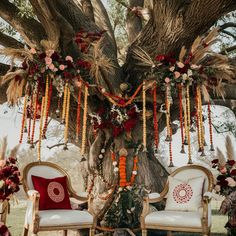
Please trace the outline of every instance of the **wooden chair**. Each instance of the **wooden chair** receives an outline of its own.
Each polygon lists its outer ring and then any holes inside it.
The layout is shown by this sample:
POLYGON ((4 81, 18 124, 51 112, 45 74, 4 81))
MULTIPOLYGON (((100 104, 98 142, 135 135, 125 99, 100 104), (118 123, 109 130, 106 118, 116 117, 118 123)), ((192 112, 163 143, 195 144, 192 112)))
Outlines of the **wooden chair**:
POLYGON ((200 177, 203 176, 204 178, 202 199, 201 204, 201 208, 197 211, 172 211, 164 210, 160 211, 150 212, 149 208, 149 204, 159 202, 166 198, 169 188, 169 182, 168 180, 163 190, 160 194, 156 193, 151 193, 148 197, 144 199, 143 210, 140 221, 141 222, 142 236, 147 236, 147 229, 167 230, 169 234, 167 235, 171 235, 171 231, 194 232, 200 232, 204 236, 210 235, 211 223, 211 205, 210 207, 211 194, 213 187, 213 181, 214 181, 212 173, 207 169, 201 166, 195 165, 189 165, 187 166, 181 167, 174 171, 170 176, 183 180, 200 177))
POLYGON ((53 163, 47 162, 34 162, 29 164, 24 168, 23 173, 23 188, 27 194, 28 200, 28 205, 25 217, 25 222, 24 226, 23 235, 24 236, 28 235, 29 230, 34 236, 40 231, 48 231, 63 230, 63 234, 66 236, 68 231, 66 230, 89 229, 91 236, 95 235, 96 219, 92 207, 93 196, 86 197, 82 197, 77 195, 72 188, 69 176, 62 168, 57 165, 53 163), (58 209, 46 210, 39 210, 39 206, 40 196, 39 192, 35 190, 32 181, 31 175, 43 177, 49 179, 58 177, 67 176, 67 185, 69 197, 84 202, 88 202, 88 211, 58 209))

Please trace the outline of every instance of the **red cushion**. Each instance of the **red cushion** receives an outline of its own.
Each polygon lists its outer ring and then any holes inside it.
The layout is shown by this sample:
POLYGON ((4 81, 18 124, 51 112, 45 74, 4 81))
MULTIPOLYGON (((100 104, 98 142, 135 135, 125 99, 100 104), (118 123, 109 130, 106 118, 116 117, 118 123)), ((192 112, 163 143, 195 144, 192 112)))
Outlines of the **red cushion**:
POLYGON ((32 180, 35 190, 39 191, 40 197, 39 206, 39 210, 58 209, 71 209, 70 201, 69 196, 67 189, 67 178, 66 176, 54 178, 55 179, 48 179, 41 177, 32 175, 32 180))

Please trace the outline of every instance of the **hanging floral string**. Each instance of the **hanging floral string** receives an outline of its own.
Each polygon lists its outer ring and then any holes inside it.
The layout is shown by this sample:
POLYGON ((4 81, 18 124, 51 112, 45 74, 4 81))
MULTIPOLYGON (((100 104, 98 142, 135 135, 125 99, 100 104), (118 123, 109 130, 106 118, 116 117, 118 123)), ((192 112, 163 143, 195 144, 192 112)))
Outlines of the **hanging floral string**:
POLYGON ((87 102, 88 96, 88 86, 85 85, 84 100, 84 107, 83 120, 82 135, 82 140, 81 151, 81 155, 84 155, 85 153, 86 138, 87 122, 87 112, 88 106, 87 102))
POLYGON ((46 138, 46 134, 48 123, 49 114, 51 102, 52 90, 52 78, 49 82, 48 77, 46 83, 47 83, 46 88, 46 94, 47 98, 45 100, 45 121, 43 131, 43 135, 42 133, 43 138, 46 138))
POLYGON ((143 118, 143 143, 144 151, 148 150, 147 149, 147 139, 146 134, 147 136, 146 129, 146 90, 145 81, 143 81, 143 88, 142 92, 143 104, 143 110, 142 114, 143 118))
POLYGON ((210 151, 214 151, 213 138, 212 124, 211 115, 211 105, 209 100, 208 105, 208 116, 209 128, 210 142, 211 147, 210 145, 210 151))
POLYGON ((154 130, 154 135, 155 151, 159 150, 158 149, 159 140, 158 133, 158 126, 157 111, 157 106, 156 108, 157 102, 157 89, 155 85, 153 92, 153 114, 154 130))
POLYGON ((68 134, 69 122, 69 118, 70 102, 70 90, 68 86, 67 88, 67 98, 66 107, 65 122, 64 137, 65 142, 64 146, 64 150, 65 150, 69 149, 67 148, 68 140, 68 134))
POLYGON ((81 86, 79 87, 78 96, 78 102, 77 111, 77 115, 76 130, 76 141, 77 143, 79 139, 80 127, 80 119, 81 103, 81 95, 82 91, 81 90, 81 86))
POLYGON ((184 146, 184 136, 183 121, 183 108, 182 99, 183 95, 182 90, 182 85, 179 85, 178 88, 179 105, 179 117, 180 125, 181 133, 181 137, 182 145, 180 153, 181 151, 181 153, 185 153, 184 146))
POLYGON ((183 99, 184 115, 184 138, 185 136, 184 141, 184 145, 188 145, 187 136, 187 108, 186 93, 186 88, 184 88, 183 99))
POLYGON ((21 129, 19 143, 22 143, 23 136, 26 119, 27 105, 28 98, 28 94, 26 92, 24 99, 23 111, 22 118, 21 129))
POLYGON ((68 83, 67 81, 64 87, 64 94, 63 101, 62 116, 62 123, 66 122, 65 121, 66 110, 67 100, 68 85, 68 83))
POLYGON ((30 143, 31 143, 31 148, 34 148, 34 139, 35 129, 37 116, 38 110, 38 103, 39 91, 39 87, 37 83, 36 90, 37 91, 35 95, 34 93, 34 115, 33 120, 32 131, 30 143))
POLYGON ((165 97, 166 113, 166 121, 167 131, 167 135, 165 141, 171 141, 170 130, 171 129, 170 124, 170 95, 171 97, 170 92, 170 85, 168 84, 167 83, 165 97))
POLYGON ((197 133, 198 141, 198 145, 199 149, 198 152, 202 151, 201 150, 202 145, 201 144, 201 132, 199 122, 199 113, 200 115, 199 108, 199 97, 198 99, 199 92, 197 88, 196 89, 195 102, 196 116, 195 114, 196 120, 197 133))
POLYGON ((187 102, 186 100, 187 106, 187 134, 188 150, 188 164, 192 164, 193 162, 192 163, 191 152, 191 147, 190 132, 190 124, 191 126, 190 119, 191 114, 190 111, 190 97, 189 90, 189 86, 188 84, 186 90, 186 94, 187 102))
POLYGON ((205 138, 204 135, 203 117, 202 112, 202 106, 201 91, 200 86, 197 87, 198 93, 198 99, 199 103, 198 101, 199 111, 199 125, 200 127, 199 128, 200 132, 201 136, 200 134, 201 146, 201 152, 202 152, 201 156, 205 156, 204 149, 205 138))
POLYGON ((31 117, 31 113, 33 106, 33 95, 31 95, 30 102, 29 112, 28 110, 29 114, 29 116, 28 129, 27 142, 29 145, 30 141, 31 129, 31 125, 32 121, 31 123, 32 118, 31 117))
POLYGON ((170 126, 170 139, 171 141, 169 141, 169 158, 170 160, 169 167, 174 167, 173 160, 172 146, 172 129, 170 126))
POLYGON ((39 133, 38 148, 38 161, 41 161, 41 144, 42 140, 43 126, 44 115, 45 109, 45 97, 42 97, 41 110, 40 124, 39 129, 39 133))

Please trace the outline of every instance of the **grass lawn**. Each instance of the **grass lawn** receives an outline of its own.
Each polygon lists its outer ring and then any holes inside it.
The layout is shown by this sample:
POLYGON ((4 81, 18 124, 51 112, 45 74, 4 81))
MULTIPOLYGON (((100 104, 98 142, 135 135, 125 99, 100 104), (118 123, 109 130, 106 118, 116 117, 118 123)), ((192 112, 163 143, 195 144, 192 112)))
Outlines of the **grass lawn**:
MULTIPOLYGON (((21 236, 22 231, 24 222, 24 219, 26 207, 26 201, 24 200, 20 200, 19 204, 13 204, 11 201, 11 211, 9 216, 8 214, 7 224, 11 233, 12 233, 12 236, 21 236)), ((224 225, 227 220, 227 216, 220 215, 218 214, 218 210, 220 206, 221 201, 212 201, 212 211, 213 217, 212 232, 211 236, 226 236, 226 231, 224 227, 224 225)), ((38 234, 40 235, 38 236, 53 236, 62 235, 62 233, 60 232, 42 232, 38 234)), ((184 236, 195 236, 200 235, 202 234, 180 233, 176 233, 173 235, 184 236)), ((77 234, 74 232, 69 232, 69 236, 74 236, 77 234)))

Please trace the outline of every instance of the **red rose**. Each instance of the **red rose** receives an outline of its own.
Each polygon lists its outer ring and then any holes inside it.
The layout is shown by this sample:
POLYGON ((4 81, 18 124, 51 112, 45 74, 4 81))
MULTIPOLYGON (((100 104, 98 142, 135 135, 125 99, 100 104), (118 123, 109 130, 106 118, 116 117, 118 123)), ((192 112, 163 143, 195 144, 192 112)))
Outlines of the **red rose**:
POLYGON ((155 59, 157 60, 155 61, 161 61, 165 60, 165 55, 159 55, 158 56, 157 55, 155 59))
POLYGON ((233 176, 236 176, 236 169, 234 169, 229 173, 233 176))
POLYGON ((216 164, 220 162, 219 161, 218 159, 214 159, 213 161, 212 159, 212 164, 216 164))
POLYGON ((234 166, 235 162, 234 160, 228 160, 227 162, 230 166, 234 166))

